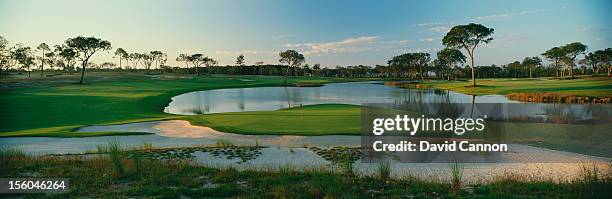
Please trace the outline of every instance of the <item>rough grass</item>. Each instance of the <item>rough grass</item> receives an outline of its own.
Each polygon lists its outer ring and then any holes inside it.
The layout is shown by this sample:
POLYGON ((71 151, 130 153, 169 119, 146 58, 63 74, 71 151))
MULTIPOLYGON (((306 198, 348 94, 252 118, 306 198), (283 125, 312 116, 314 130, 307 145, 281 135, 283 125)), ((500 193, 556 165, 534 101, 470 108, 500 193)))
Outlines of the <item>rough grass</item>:
POLYGON ((396 198, 606 198, 612 193, 609 188, 612 182, 610 174, 604 171, 594 171, 595 167, 585 167, 584 175, 573 181, 556 182, 543 180, 533 180, 508 176, 489 183, 471 184, 459 188, 451 183, 423 181, 413 177, 398 179, 373 176, 346 175, 327 168, 316 168, 300 170, 289 168, 283 168, 276 170, 238 170, 231 168, 214 168, 196 165, 187 161, 166 161, 126 158, 118 155, 116 160, 102 156, 85 158, 78 156, 32 156, 16 150, 0 149, 0 177, 5 178, 30 177, 70 178, 69 192, 58 194, 21 194, 5 195, 9 197, 94 198, 179 198, 183 197, 198 198, 216 198, 220 197, 245 198, 396 198), (123 170, 118 170, 116 164, 121 164, 123 170))
POLYGON ((432 88, 451 90, 462 93, 476 95, 497 94, 504 95, 512 93, 549 93, 561 95, 576 96, 608 97, 612 96, 612 79, 607 77, 599 77, 595 78, 587 77, 589 78, 561 80, 563 79, 541 78, 517 79, 477 79, 478 87, 470 87, 471 82, 463 81, 434 81, 421 83, 421 85, 432 88))

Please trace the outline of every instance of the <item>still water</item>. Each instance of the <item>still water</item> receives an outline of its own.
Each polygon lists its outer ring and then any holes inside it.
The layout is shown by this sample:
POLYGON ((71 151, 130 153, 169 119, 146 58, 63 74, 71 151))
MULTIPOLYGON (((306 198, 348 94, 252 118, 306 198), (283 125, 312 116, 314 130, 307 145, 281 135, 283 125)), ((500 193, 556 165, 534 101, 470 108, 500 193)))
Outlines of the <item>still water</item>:
MULTIPOLYGON (((385 86, 378 82, 358 82, 356 83, 334 83, 319 87, 265 87, 224 89, 201 91, 187 93, 173 97, 171 103, 163 110, 167 113, 183 115, 214 113, 252 111, 275 110, 303 105, 308 105, 330 103, 352 104, 357 105, 369 103, 391 103, 395 104, 416 102, 433 103, 472 103, 472 96, 451 91, 436 90, 432 89, 427 90, 417 89, 404 89, 391 86, 385 86)), ((478 103, 509 103, 514 102, 501 95, 483 95, 476 98, 478 103)))

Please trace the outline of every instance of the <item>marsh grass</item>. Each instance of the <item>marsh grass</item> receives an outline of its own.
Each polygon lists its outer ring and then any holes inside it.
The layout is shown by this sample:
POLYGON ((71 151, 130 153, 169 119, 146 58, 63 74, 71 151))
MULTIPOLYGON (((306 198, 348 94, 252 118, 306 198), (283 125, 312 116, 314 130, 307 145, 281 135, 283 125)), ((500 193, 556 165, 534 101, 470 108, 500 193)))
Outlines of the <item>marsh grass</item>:
MULTIPOLYGON (((116 163, 111 154, 123 151, 118 142, 111 141, 104 146, 109 155, 86 157, 76 155, 68 156, 33 156, 18 150, 0 149, 0 177, 65 177, 71 180, 71 188, 68 193, 44 195, 53 198, 179 198, 183 197, 196 198, 246 198, 250 197, 269 198, 279 197, 284 198, 500 198, 605 198, 612 194, 610 176, 601 166, 585 165, 583 173, 574 181, 557 182, 543 178, 531 179, 527 176, 507 176, 490 182, 466 185, 471 187, 472 191, 455 191, 457 182, 425 181, 412 176, 393 178, 390 167, 385 163, 379 165, 378 175, 372 176, 348 175, 344 172, 338 172, 330 167, 304 168, 300 169, 288 166, 265 169, 257 168, 238 169, 233 167, 214 168, 195 164, 189 160, 168 160, 138 159, 117 156, 125 170, 125 175, 121 176, 117 175, 116 163), (390 179, 381 184, 382 178, 390 179)), ((454 179, 461 179, 463 167, 457 164, 449 166, 456 171, 454 179)), ((10 196, 29 198, 42 196, 34 194, 19 194, 10 196)))
POLYGON ((380 161, 377 166, 377 170, 378 178, 383 182, 387 182, 390 177, 391 171, 390 162, 388 161, 380 161))
MULTIPOLYGON (((225 147, 234 146, 234 145, 231 141, 223 139, 220 139, 216 141, 215 145, 218 147, 225 147)), ((257 144, 258 146, 258 143, 257 144)))
POLYGON ((153 144, 150 142, 148 142, 144 141, 143 144, 142 149, 145 150, 152 150, 153 148, 153 144))
POLYGON ((354 161, 351 156, 350 154, 346 154, 344 153, 339 155, 339 160, 340 158, 339 165, 341 169, 341 170, 345 175, 352 176, 354 175, 354 161))
POLYGON ((609 174, 612 170, 612 162, 607 164, 605 169, 599 168, 597 164, 593 163, 582 163, 580 172, 577 177, 573 182, 581 187, 582 187, 582 191, 586 192, 585 195, 594 195, 598 193, 596 192, 601 192, 610 189, 610 184, 612 184, 612 176, 609 174))
POLYGON ((108 139, 106 143, 102 148, 108 156, 113 166, 114 170, 118 176, 123 176, 127 173, 125 173, 125 169, 123 164, 123 160, 125 153, 122 148, 120 143, 119 140, 115 139, 108 139))
POLYGON ((137 155, 132 155, 130 156, 129 156, 132 161, 133 166, 133 170, 132 173, 137 176, 140 177, 142 173, 143 167, 143 159, 141 156, 137 155))
POLYGON ((451 190, 456 193, 460 191, 462 187, 462 180, 464 169, 463 165, 460 164, 460 163, 454 162, 456 163, 450 164, 451 176, 451 190))
POLYGON ((22 150, 21 149, 4 147, 0 147, 0 158, 3 160, 11 158, 20 158, 25 157, 27 156, 25 152, 22 150))
POLYGON ((278 166, 278 172, 282 175, 288 175, 292 173, 295 169, 296 168, 294 168, 289 165, 280 165, 282 166, 278 166))
POLYGON ((21 166, 25 166, 29 165, 30 161, 30 155, 26 154, 23 150, 14 148, 10 148, 2 146, 0 146, 0 162, 2 162, 2 164, 0 164, 0 170, 4 170, 9 167, 14 166, 21 164, 21 166))

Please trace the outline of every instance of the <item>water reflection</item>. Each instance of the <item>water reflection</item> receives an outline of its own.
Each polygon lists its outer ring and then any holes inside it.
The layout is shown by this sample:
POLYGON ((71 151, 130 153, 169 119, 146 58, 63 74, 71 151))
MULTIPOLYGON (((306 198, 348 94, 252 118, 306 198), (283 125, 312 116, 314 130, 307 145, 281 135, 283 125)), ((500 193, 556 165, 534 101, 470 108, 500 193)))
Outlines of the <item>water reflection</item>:
MULTIPOLYGON (((171 103, 165 108, 165 112, 175 114, 188 115, 212 113, 271 110, 276 110, 296 106, 329 103, 353 104, 358 105, 366 103, 391 103, 395 104, 410 103, 467 103, 475 101, 472 96, 449 91, 414 89, 405 89, 382 85, 375 82, 361 82, 357 83, 335 83, 320 87, 268 87, 224 89, 193 92, 180 95, 173 98, 171 103)), ((478 102, 492 102, 505 103, 514 102, 501 95, 478 96, 478 102)))

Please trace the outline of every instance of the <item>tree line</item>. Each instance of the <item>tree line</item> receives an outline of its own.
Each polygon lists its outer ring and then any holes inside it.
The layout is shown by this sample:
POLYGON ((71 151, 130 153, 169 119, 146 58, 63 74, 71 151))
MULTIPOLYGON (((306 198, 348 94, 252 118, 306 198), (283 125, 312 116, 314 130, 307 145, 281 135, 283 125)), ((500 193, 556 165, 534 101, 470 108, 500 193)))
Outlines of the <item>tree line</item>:
POLYGON ((549 49, 540 55, 551 63, 545 66, 539 56, 528 57, 504 65, 476 66, 475 61, 475 51, 479 45, 490 43, 493 39, 494 29, 478 24, 471 24, 454 26, 441 40, 445 48, 436 53, 436 58, 432 60, 431 55, 424 52, 406 53, 395 56, 388 60, 387 65, 366 66, 362 65, 350 66, 323 67, 319 64, 310 65, 305 63, 305 56, 294 50, 287 50, 279 53, 279 64, 265 64, 261 61, 247 66, 245 55, 239 55, 236 59, 235 65, 218 66, 218 61, 201 53, 180 54, 174 59, 179 63, 183 63, 184 67, 166 65, 168 58, 167 54, 159 50, 140 53, 136 52, 128 52, 122 48, 116 48, 113 57, 118 59, 119 64, 108 62, 95 64, 88 61, 97 52, 111 50, 111 42, 99 38, 80 36, 68 39, 62 44, 50 46, 43 42, 34 49, 22 44, 11 46, 4 37, 0 36, 0 79, 4 72, 11 70, 26 71, 31 78, 31 71, 38 70, 42 79, 45 70, 49 71, 58 70, 66 72, 81 71, 81 83, 83 83, 86 69, 103 71, 117 70, 195 74, 199 75, 204 74, 259 75, 271 75, 284 76, 283 83, 287 82, 287 76, 357 77, 376 77, 425 81, 427 79, 452 80, 471 77, 472 85, 476 87, 476 78, 492 78, 573 77, 577 75, 599 75, 604 71, 611 77, 612 67, 610 60, 612 53, 610 48, 589 52, 587 46, 579 42, 575 42, 549 49), (577 60, 580 55, 584 55, 584 59, 577 60), (81 66, 76 66, 79 61, 81 66))

